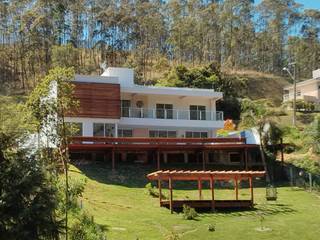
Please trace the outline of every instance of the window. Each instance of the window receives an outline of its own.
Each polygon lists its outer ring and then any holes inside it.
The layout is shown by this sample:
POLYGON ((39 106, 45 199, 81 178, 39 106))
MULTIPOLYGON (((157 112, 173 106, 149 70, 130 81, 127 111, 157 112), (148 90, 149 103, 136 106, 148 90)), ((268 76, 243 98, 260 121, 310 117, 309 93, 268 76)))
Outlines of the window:
POLYGON ((124 117, 131 117, 129 116, 130 114, 131 101, 129 100, 121 100, 121 116, 124 117))
POLYGON ((156 138, 156 137, 167 138, 176 138, 176 133, 177 135, 176 131, 159 130, 150 130, 149 133, 149 137, 156 138))
POLYGON ((156 104, 156 116, 157 118, 166 119, 173 119, 173 105, 171 104, 156 104))
POLYGON ((195 105, 190 105, 190 120, 206 120, 206 108, 205 106, 195 105))
POLYGON ((93 126, 93 136, 104 136, 104 123, 94 123, 93 126))
POLYGON ((133 132, 132 129, 118 129, 118 137, 131 137, 133 136, 133 132))
POLYGON ((72 136, 83 136, 83 123, 67 122, 66 121, 67 131, 67 135, 72 136))
POLYGON ((301 96, 301 90, 297 90, 297 96, 301 96))
POLYGON ((114 137, 114 124, 95 123, 93 125, 93 136, 99 136, 114 137))
POLYGON ((200 132, 190 131, 186 131, 186 138, 208 138, 208 132, 200 132))
POLYGON ((229 161, 232 163, 240 163, 241 159, 241 157, 240 153, 236 152, 230 152, 229 155, 229 161))

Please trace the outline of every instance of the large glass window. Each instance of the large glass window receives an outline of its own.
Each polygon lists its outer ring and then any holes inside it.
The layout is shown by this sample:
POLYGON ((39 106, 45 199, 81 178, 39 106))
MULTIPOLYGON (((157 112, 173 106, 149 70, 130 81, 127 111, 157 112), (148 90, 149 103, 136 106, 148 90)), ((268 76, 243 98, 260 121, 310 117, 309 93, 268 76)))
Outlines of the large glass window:
POLYGON ((131 102, 130 100, 121 100, 121 116, 124 117, 131 117, 129 116, 130 112, 131 102))
POLYGON ((104 136, 104 131, 105 133, 104 127, 104 123, 94 123, 93 126, 93 136, 104 136))
POLYGON ((171 104, 156 104, 156 114, 157 118, 166 119, 173 119, 173 105, 171 104))
POLYGON ((132 129, 118 129, 118 137, 131 137, 133 136, 133 132, 132 129))
POLYGON ((114 137, 115 129, 114 124, 95 123, 94 123, 93 126, 93 136, 99 136, 114 137))
POLYGON ((208 138, 208 132, 204 132, 190 131, 186 131, 186 138, 208 138))
POLYGON ((206 108, 205 106, 197 105, 190 105, 189 110, 190 108, 190 120, 206 120, 206 108))
POLYGON ((154 138, 158 137, 163 138, 176 138, 177 133, 176 132, 176 131, 159 130, 150 130, 149 133, 149 137, 153 137, 154 138))

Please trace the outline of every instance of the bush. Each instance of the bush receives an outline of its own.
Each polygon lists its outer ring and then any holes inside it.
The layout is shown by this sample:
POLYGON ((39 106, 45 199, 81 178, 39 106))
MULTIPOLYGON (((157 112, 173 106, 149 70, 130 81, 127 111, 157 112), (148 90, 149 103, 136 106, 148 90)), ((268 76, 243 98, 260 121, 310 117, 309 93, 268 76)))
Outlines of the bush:
POLYGON ((82 213, 76 222, 71 226, 70 231, 70 239, 73 240, 104 240, 106 239, 100 226, 94 222, 91 218, 91 217, 84 213, 82 213))
MULTIPOLYGON (((159 198, 159 193, 157 188, 151 185, 153 184, 149 183, 145 185, 146 190, 149 195, 156 198, 159 198)), ((161 194, 162 199, 166 199, 166 196, 162 194, 162 196, 161 194)))
POLYGON ((195 209, 190 207, 190 206, 184 204, 183 207, 183 218, 187 220, 194 220, 198 215, 195 209))
POLYGON ((208 227, 208 231, 213 232, 215 231, 215 225, 211 224, 209 224, 208 227))

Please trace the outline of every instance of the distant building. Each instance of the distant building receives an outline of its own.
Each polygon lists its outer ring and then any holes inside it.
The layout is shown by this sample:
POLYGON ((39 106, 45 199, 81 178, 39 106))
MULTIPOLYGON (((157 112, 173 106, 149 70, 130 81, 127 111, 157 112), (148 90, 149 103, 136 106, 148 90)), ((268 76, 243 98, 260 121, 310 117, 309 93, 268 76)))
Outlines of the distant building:
MULTIPOLYGON (((296 88, 296 96, 297 100, 303 100, 306 102, 320 103, 320 69, 317 70, 313 71, 313 75, 312 79, 307 80, 300 82, 297 83, 296 88)), ((284 102, 292 101, 294 98, 294 88, 293 84, 284 87, 283 103, 284 102)))

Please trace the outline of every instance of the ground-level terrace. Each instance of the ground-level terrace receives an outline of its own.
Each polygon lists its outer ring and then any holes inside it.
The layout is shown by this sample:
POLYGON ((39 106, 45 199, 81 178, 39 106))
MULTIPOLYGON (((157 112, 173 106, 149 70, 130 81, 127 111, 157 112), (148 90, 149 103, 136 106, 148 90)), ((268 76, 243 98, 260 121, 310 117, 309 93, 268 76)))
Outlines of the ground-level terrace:
POLYGON ((245 138, 147 138, 125 137, 120 138, 110 137, 73 137, 69 146, 72 159, 77 160, 99 160, 111 163, 113 169, 117 169, 117 164, 126 163, 154 164, 155 169, 167 169, 174 165, 175 168, 184 169, 189 169, 191 166, 202 170, 228 166, 229 168, 246 170, 251 169, 262 169, 262 164, 258 145, 252 144, 247 144, 245 138))

